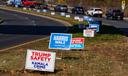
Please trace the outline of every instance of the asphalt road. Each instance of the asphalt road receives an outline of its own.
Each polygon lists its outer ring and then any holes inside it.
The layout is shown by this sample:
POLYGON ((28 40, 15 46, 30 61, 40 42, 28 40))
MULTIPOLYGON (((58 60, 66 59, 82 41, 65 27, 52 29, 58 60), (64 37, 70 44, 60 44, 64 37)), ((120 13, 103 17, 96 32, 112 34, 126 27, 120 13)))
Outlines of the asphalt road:
POLYGON ((123 31, 123 32, 127 37, 128 35, 128 20, 124 19, 125 20, 108 20, 105 18, 96 18, 96 17, 93 19, 100 20, 101 20, 103 24, 107 25, 108 26, 112 26, 118 28, 122 31, 123 31))
POLYGON ((14 46, 20 44, 30 41, 37 39, 43 38, 50 35, 50 33, 58 33, 63 32, 68 28, 66 27, 62 23, 51 20, 44 18, 30 15, 16 12, 4 10, 0 9, 0 18, 1 16, 4 20, 5 21, 1 24, 0 25, 0 49, 2 49, 14 46))
MULTIPOLYGON (((4 20, 4 23, 0 24, 0 49, 6 48, 9 47, 27 42, 33 40, 45 37, 50 35, 50 33, 63 32, 68 29, 66 28, 68 27, 66 27, 61 23, 51 20, 40 17, 29 15, 21 13, 14 12, 5 10, 0 10, 0 18, 1 16, 4 20)), ((99 20, 100 20, 105 24, 109 26, 113 26, 117 28, 120 28, 124 33, 124 34, 128 35, 128 21, 124 20, 123 21, 119 20, 107 20, 104 18, 100 18, 93 17, 94 19, 99 20)), ((72 17, 75 16, 74 14, 71 14, 72 17)), ((78 16, 83 17, 83 15, 77 15, 78 16)))
MULTIPOLYGON (((120 20, 109 20, 104 17, 103 18, 93 17, 91 17, 95 20, 99 20, 103 22, 101 23, 108 26, 112 26, 118 28, 122 31, 123 31, 124 34, 128 36, 128 19, 120 20)), ((84 16, 86 15, 78 15, 71 14, 72 17, 77 16, 81 17, 82 19, 83 17, 84 16)), ((103 28, 102 30, 104 30, 103 28)))

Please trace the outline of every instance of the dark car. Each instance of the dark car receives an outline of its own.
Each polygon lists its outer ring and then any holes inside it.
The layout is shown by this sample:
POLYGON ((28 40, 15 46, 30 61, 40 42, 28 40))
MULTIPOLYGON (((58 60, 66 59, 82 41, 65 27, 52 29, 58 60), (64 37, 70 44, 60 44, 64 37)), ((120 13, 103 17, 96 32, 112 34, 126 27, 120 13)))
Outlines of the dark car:
POLYGON ((124 16, 124 12, 123 14, 122 10, 118 9, 109 9, 106 13, 106 18, 109 19, 118 19, 123 20, 124 16))
POLYGON ((68 12, 68 6, 66 5, 58 5, 54 8, 55 12, 68 12))
POLYGON ((72 11, 73 14, 84 14, 84 8, 79 6, 77 6, 73 8, 72 11))

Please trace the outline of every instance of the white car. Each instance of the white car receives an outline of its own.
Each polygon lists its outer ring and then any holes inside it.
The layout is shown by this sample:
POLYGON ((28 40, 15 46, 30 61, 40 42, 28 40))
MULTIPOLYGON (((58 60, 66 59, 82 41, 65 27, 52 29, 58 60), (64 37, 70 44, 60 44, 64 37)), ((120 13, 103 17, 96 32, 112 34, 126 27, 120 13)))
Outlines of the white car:
POLYGON ((87 10, 87 15, 94 16, 102 17, 103 13, 102 9, 100 8, 89 8, 91 9, 87 10))

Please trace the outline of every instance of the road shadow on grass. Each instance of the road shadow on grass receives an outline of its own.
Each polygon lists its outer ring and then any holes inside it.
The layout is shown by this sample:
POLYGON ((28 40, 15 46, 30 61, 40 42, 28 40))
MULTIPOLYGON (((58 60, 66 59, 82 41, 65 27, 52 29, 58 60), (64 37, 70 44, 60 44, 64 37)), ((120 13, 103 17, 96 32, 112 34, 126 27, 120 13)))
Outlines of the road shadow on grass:
POLYGON ((33 26, 29 25, 31 26, 26 25, 28 26, 22 25, 16 25, 18 26, 14 25, 0 25, 0 33, 5 34, 26 34, 39 35, 49 35, 51 33, 64 33, 68 28, 69 27, 61 26, 33 26))

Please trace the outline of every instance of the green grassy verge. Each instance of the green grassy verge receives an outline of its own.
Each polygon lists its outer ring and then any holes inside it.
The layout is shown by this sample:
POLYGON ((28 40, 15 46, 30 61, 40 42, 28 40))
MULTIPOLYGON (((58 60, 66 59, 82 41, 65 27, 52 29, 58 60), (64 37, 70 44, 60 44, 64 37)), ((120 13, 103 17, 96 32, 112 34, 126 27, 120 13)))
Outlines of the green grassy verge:
MULTIPOLYGON (((12 74, 12 76, 55 76, 127 76, 128 74, 128 38, 124 35, 122 33, 119 29, 109 26, 107 26, 103 25, 102 27, 101 25, 100 32, 93 38, 85 38, 85 49, 79 50, 62 51, 60 50, 52 50, 48 49, 49 39, 49 38, 45 40, 42 40, 25 45, 15 48, 1 52, 0 53, 0 75, 3 76, 8 76, 12 74), (56 52, 57 56, 62 58, 62 60, 56 60, 56 63, 55 72, 53 73, 46 72, 30 71, 24 69, 25 64, 26 54, 27 49, 32 49, 46 51, 52 51, 56 52)), ((69 33, 74 33, 73 36, 74 37, 83 37, 82 30, 77 28, 71 28, 73 29, 69 30, 69 33)))

